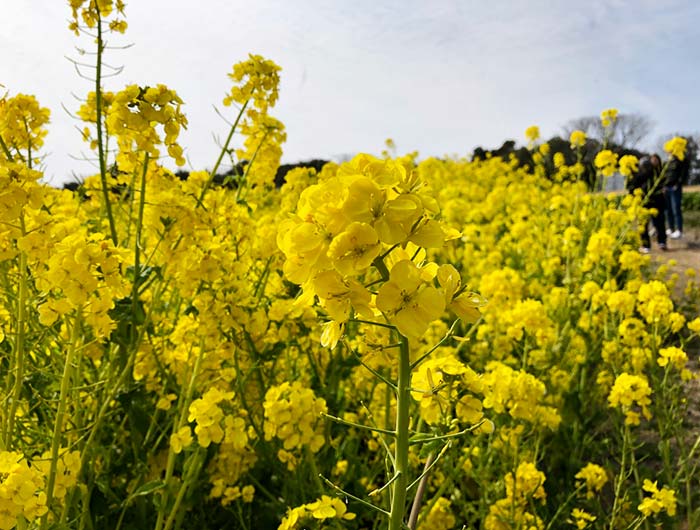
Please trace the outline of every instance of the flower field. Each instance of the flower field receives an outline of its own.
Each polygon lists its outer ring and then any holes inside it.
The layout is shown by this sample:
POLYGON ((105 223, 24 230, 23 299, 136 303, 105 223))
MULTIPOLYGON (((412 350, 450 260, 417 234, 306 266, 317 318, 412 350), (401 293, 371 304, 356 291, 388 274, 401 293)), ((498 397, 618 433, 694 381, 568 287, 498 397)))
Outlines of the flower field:
MULTIPOLYGON (((534 168, 496 157, 479 160, 358 155, 346 163, 291 171, 280 189, 273 184, 285 139, 284 125, 273 117, 281 69, 271 61, 252 54, 232 68, 225 106, 232 125, 215 166, 180 179, 162 165, 166 156, 180 166, 185 162, 178 135, 187 125, 180 98, 172 88, 130 85, 115 93, 103 91, 98 67, 94 88, 77 111, 101 169, 75 192, 41 185, 41 150, 51 114, 34 97, 9 90, 0 100, 0 438, 0 529, 345 529, 499 530, 699 528, 700 522, 700 429, 688 412, 697 404, 698 284, 695 269, 680 278, 639 252, 639 230, 649 215, 642 195, 611 196, 587 191, 580 160, 570 164, 538 139, 536 127, 527 130, 534 168), (240 169, 220 184, 213 177, 228 162, 240 169)), ((105 33, 128 29, 120 0, 71 0, 74 31, 95 36, 97 65, 103 59, 105 33)), ((595 159, 599 177, 636 172, 637 161, 603 149, 595 159)), ((682 158, 685 145, 677 138, 667 144, 669 153, 682 158)), ((577 130, 570 141, 579 154, 587 139, 577 130)), ((613 122, 617 112, 609 108, 601 118, 613 122)))

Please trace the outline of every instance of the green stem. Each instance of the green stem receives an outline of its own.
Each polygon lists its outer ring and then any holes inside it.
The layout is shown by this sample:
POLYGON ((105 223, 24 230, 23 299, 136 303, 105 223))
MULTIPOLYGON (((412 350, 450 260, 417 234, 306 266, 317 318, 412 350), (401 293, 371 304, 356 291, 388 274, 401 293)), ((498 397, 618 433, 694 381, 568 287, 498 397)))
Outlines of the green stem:
POLYGON ((118 241, 116 227, 109 197, 109 191, 107 181, 106 159, 102 129, 102 91, 101 84, 102 62, 102 55, 104 48, 104 43, 102 37, 101 15, 98 10, 97 17, 97 52, 96 65, 95 88, 96 120, 96 128, 100 174, 100 178, 106 211, 109 223, 111 238, 115 246, 118 246, 118 241))
MULTIPOLYGON (((81 310, 82 309, 78 308, 73 325, 70 342, 66 356, 63 374, 61 382, 59 399, 53 433, 51 449, 51 460, 46 492, 47 499, 46 504, 50 512, 53 499, 55 482, 57 471, 57 467, 62 436, 63 423, 67 405, 67 396, 70 389, 72 372, 72 367, 77 348, 77 344, 80 330, 81 310)), ((48 517, 46 514, 42 520, 41 528, 45 529, 48 522, 48 517)))
MULTIPOLYGON (((21 252, 19 265, 20 269, 18 304, 17 311, 17 335, 14 347, 15 374, 11 405, 8 418, 8 426, 6 436, 4 443, 6 450, 11 450, 13 442, 15 422, 15 418, 20 398, 24 375, 24 368, 26 324, 27 274, 27 257, 25 252, 21 252)), ((23 237, 25 234, 25 225, 23 215, 20 220, 23 237)))
POLYGON ((199 474, 202 464, 202 458, 198 449, 193 456, 181 486, 179 490, 170 514, 164 526, 164 530, 169 530, 171 529, 179 510, 181 504, 187 491, 199 474))
POLYGON ((309 464, 317 489, 317 493, 320 494, 324 491, 322 480, 321 482, 321 475, 319 472, 316 462, 316 458, 307 445, 304 452, 305 454, 306 460, 309 464))
MULTIPOLYGON (((114 385, 109 390, 103 400, 97 415, 90 429, 90 433, 82 449, 81 466, 81 472, 85 471, 90 455, 90 449, 99 431, 102 421, 105 417, 109 408, 117 394, 123 386, 132 370, 143 334, 149 323, 152 317, 151 313, 154 306, 156 306, 162 292, 167 286, 167 281, 153 296, 153 301, 140 332, 138 339, 132 348, 128 359, 125 366, 118 375, 114 385)), ((107 379, 111 379, 111 374, 107 379)), ((105 383, 105 389, 108 384, 105 383)))
POLYGON ((233 135, 244 112, 248 104, 249 100, 248 99, 242 106, 236 119, 230 129, 228 135, 215 164, 210 173, 210 175, 202 190, 198 199, 198 204, 201 204, 207 191, 210 187, 213 181, 217 171, 224 157, 228 150, 228 147, 232 139, 233 135))
MULTIPOLYGON (((411 369, 415 369, 419 364, 429 356, 450 338, 451 338, 454 333, 454 329, 459 321, 459 318, 453 322, 451 326, 443 338, 437 343, 433 347, 411 364, 411 369)), ((477 328, 474 325, 472 329, 477 328)))
POLYGON ((623 428, 623 444, 620 471, 615 486, 615 495, 611 515, 610 524, 609 526, 610 530, 614 530, 616 517, 619 510, 619 506, 622 501, 621 496, 623 483, 626 478, 626 467, 628 444, 628 428, 626 424, 623 428))
POLYGON ((384 281, 388 281, 390 277, 390 273, 386 265, 383 260, 384 259, 376 258, 375 259, 372 264, 376 267, 381 276, 384 281))
MULTIPOLYGON (((408 526, 410 530, 415 530, 417 523, 420 509, 427 484, 428 475, 435 459, 435 453, 430 453, 425 463, 422 475, 417 479, 418 483, 418 488, 416 492, 409 517, 408 526)), ((447 448, 449 444, 445 444, 445 448, 447 448)), ((415 480, 412 485, 416 483, 415 480)))
POLYGON ((567 498, 564 502, 560 504, 557 510, 549 521, 545 530, 550 530, 553 526, 554 523, 569 505, 569 504, 582 490, 586 485, 582 484, 573 491, 567 498))
MULTIPOLYGON (((156 526, 156 530, 162 530, 167 506, 168 492, 174 471, 176 455, 171 445, 169 445, 165 479, 165 486, 161 491, 161 495, 156 526)), ((205 349, 202 343, 197 357, 186 393, 180 412, 178 421, 173 428, 173 433, 177 432, 184 424, 192 398, 196 381, 204 354, 205 349)))
POLYGON ((146 189, 146 178, 149 162, 149 155, 147 152, 145 155, 143 168, 140 185, 140 194, 135 238, 134 278, 132 288, 132 317, 134 320, 132 327, 133 336, 132 341, 136 339, 136 315, 139 313, 138 308, 139 288, 141 275, 140 268, 140 259, 142 243, 141 238, 143 232, 142 228, 145 203, 146 189))
POLYGON ((338 492, 342 495, 347 497, 373 510, 388 516, 390 516, 389 512, 379 507, 344 490, 338 486, 322 475, 319 476, 325 483, 338 492))
POLYGON ((396 431, 392 430, 387 430, 379 428, 369 426, 345 420, 336 416, 330 415, 325 413, 321 413, 321 417, 322 416, 331 420, 337 423, 356 428, 387 435, 394 436, 396 435, 396 431))
POLYGON ((256 148, 251 159, 247 165, 243 175, 239 181, 238 184, 235 198, 237 202, 240 198, 244 198, 245 194, 241 195, 241 190, 243 190, 247 193, 248 188, 247 185, 247 177, 251 168, 257 157, 259 151, 265 142, 270 130, 265 132, 265 133, 256 148))
POLYGON ((0 136, 0 147, 4 153, 8 161, 12 162, 15 160, 14 159, 7 145, 3 139, 1 135, 0 136))
POLYGON ((409 339, 399 333, 401 343, 399 359, 399 369, 397 389, 397 406, 395 430, 396 441, 395 445, 394 476, 398 475, 392 487, 392 494, 389 530, 401 530, 404 525, 404 520, 408 481, 409 459, 409 426, 410 385, 411 375, 409 339))

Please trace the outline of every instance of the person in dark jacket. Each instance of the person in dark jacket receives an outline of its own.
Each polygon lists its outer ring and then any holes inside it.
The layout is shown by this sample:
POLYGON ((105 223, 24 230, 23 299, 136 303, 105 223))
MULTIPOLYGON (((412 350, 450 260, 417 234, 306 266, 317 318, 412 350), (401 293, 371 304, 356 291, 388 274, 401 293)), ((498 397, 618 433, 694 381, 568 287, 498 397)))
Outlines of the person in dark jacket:
POLYGON ((689 171, 689 161, 687 157, 683 160, 671 155, 666 172, 665 192, 667 211, 666 215, 669 227, 668 233, 672 239, 681 239, 683 230, 683 219, 681 207, 682 191, 682 187, 688 177, 689 171))
MULTIPOLYGON (((628 182, 627 187, 630 193, 634 193, 636 189, 641 189, 643 198, 644 196, 646 201, 645 207, 652 209, 656 209, 656 213, 651 218, 657 237, 659 248, 663 251, 667 251, 667 235, 665 230, 664 211, 665 204, 663 190, 659 181, 661 166, 660 159, 656 154, 649 157, 643 157, 639 162, 639 168, 631 177, 628 182)), ((651 242, 648 228, 648 224, 645 224, 641 237, 642 241, 642 246, 639 250, 643 253, 649 253, 651 248, 651 242)))

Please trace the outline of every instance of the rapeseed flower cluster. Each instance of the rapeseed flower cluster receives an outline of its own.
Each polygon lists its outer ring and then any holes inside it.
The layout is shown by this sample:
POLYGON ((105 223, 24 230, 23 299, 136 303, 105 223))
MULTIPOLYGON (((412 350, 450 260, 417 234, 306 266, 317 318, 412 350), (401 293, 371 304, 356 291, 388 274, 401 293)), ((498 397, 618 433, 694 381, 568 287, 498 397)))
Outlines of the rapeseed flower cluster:
POLYGON ((522 462, 514 473, 508 473, 505 478, 506 497, 495 502, 490 508, 484 523, 485 530, 514 530, 518 528, 525 528, 529 530, 544 530, 544 523, 539 517, 529 511, 536 501, 545 502, 546 494, 543 487, 546 477, 532 462, 522 462))
POLYGON ((49 109, 42 107, 33 95, 20 94, 9 98, 5 93, 0 99, 0 148, 0 160, 11 160, 15 155, 21 160, 27 162, 30 168, 38 151, 43 145, 44 139, 47 133, 46 125, 49 121, 50 115, 49 109))
POLYGON ((583 530, 589 527, 590 524, 594 522, 598 518, 582 509, 574 508, 571 513, 572 520, 567 521, 575 526, 579 530, 583 530))
POLYGON ((623 155, 619 161, 619 173, 626 177, 630 177, 638 171, 638 167, 639 161, 637 157, 633 155, 623 155))
POLYGON ((118 18, 124 16, 125 3, 121 0, 69 0, 68 2, 72 11, 72 20, 69 26, 70 30, 79 35, 80 24, 83 23, 89 28, 94 28, 99 24, 101 20, 107 20, 112 14, 116 17, 109 21, 109 30, 124 34, 127 28, 127 22, 122 18, 118 18))
POLYGON ((439 497, 429 510, 422 522, 418 528, 420 530, 450 530, 454 528, 457 522, 456 518, 450 509, 451 503, 447 498, 439 497))
POLYGON ((234 396, 234 392, 223 392, 216 387, 209 390, 200 398, 192 402, 189 408, 188 422, 196 422, 195 432, 199 445, 206 448, 213 442, 217 444, 223 440, 224 432, 221 425, 221 421, 224 417, 224 413, 219 404, 223 402, 231 400, 234 396))
POLYGON ((602 150, 595 156, 595 167, 599 170, 601 174, 607 177, 612 176, 616 172, 618 163, 618 155, 610 150, 602 150))
POLYGON ((647 379, 643 376, 630 374, 623 372, 616 378, 608 399, 609 405, 614 408, 619 407, 625 415, 625 424, 635 426, 640 425, 640 415, 634 407, 640 407, 643 416, 647 419, 651 419, 651 413, 649 409, 651 391, 647 379))
POLYGON ((685 157, 687 145, 687 139, 680 137, 674 137, 669 140, 665 142, 663 147, 665 152, 679 160, 683 161, 685 157))
POLYGON ((574 148, 579 148, 584 146, 586 142, 587 137, 585 132, 580 130, 573 130, 570 135, 569 141, 573 149, 574 148))
POLYGON ((608 481, 608 477, 606 471, 601 466, 591 463, 587 463, 574 477, 586 486, 586 495, 588 498, 592 498, 599 493, 608 481))
POLYGON ((114 305, 114 300, 123 298, 128 292, 130 285, 124 276, 124 271, 126 256, 123 250, 115 247, 112 242, 100 233, 89 234, 81 227, 71 234, 62 233, 65 227, 56 226, 50 234, 59 239, 50 250, 39 246, 36 237, 28 236, 18 242, 19 247, 27 253, 31 264, 35 264, 35 276, 38 288, 47 294, 47 300, 38 307, 40 322, 46 326, 51 326, 60 318, 72 311, 81 312, 87 324, 91 325, 96 336, 101 337, 107 336, 116 325, 110 315, 114 305))
POLYGON ((328 412, 324 398, 317 398, 311 389, 305 388, 298 382, 291 383, 285 382, 278 386, 273 386, 266 391, 264 404, 265 416, 264 432, 266 440, 278 439, 283 444, 278 453, 280 460, 286 463, 289 469, 294 469, 297 463, 296 455, 305 448, 316 454, 325 443, 321 414, 328 412))
POLYGON ((278 245, 287 258, 284 264, 285 275, 292 281, 302 285, 307 297, 317 296, 331 319, 326 328, 325 344, 335 345, 342 335, 344 325, 353 312, 372 320, 379 310, 403 335, 414 339, 423 336, 432 321, 437 320, 448 306, 460 316, 471 322, 479 315, 476 308, 484 303, 463 289, 456 269, 431 263, 416 263, 411 255, 420 256, 420 248, 439 248, 459 232, 447 230, 434 218, 440 209, 430 191, 417 172, 411 172, 402 164, 389 160, 383 161, 361 154, 350 162, 339 167, 336 175, 311 186, 301 193, 295 215, 284 222, 279 230, 278 245), (374 264, 381 268, 384 280, 375 297, 356 279, 367 275, 374 264), (440 288, 433 284, 436 278, 440 288))
POLYGON ((602 111, 600 116, 601 120, 601 123, 604 128, 610 127, 614 123, 617 121, 618 114, 619 110, 614 108, 610 108, 602 111))
POLYGON ((643 515, 647 517, 657 514, 664 511, 670 516, 674 516, 676 512, 677 502, 674 491, 664 486, 660 490, 655 482, 645 479, 642 488, 646 492, 652 494, 644 498, 638 508, 643 515))
MULTIPOLYGON (((420 365, 412 378, 413 398, 419 402, 421 419, 432 425, 444 424, 449 425, 455 420, 468 425, 478 424, 484 416, 482 401, 475 395, 484 393, 484 385, 480 376, 452 355, 441 354, 429 359, 420 365)), ((484 432, 491 427, 492 423, 484 422, 481 429, 484 432)))
POLYGON ((108 131, 116 138, 119 149, 116 160, 120 170, 131 173, 140 161, 140 153, 146 153, 156 160, 160 155, 157 145, 165 144, 168 153, 180 167, 185 161, 182 148, 177 142, 180 131, 187 126, 187 119, 181 111, 182 101, 174 91, 161 84, 154 87, 142 87, 133 84, 116 93, 113 100, 107 109, 107 114, 105 124, 108 131), (164 134, 162 138, 155 129, 157 124, 163 127, 164 134))
POLYGON ((238 159, 249 164, 255 163, 256 171, 249 174, 248 170, 240 178, 239 186, 254 187, 262 200, 261 192, 268 190, 271 186, 282 155, 281 145, 287 140, 283 123, 271 116, 268 111, 274 107, 279 97, 280 67, 272 61, 258 55, 250 54, 248 60, 235 64, 229 78, 235 83, 223 101, 224 106, 235 104, 241 106, 241 113, 246 112, 241 126, 241 131, 245 138, 243 147, 235 151, 238 159))
POLYGON ((324 495, 317 500, 302 505, 289 510, 279 526, 277 530, 292 530, 302 527, 308 519, 319 521, 331 519, 338 519, 342 521, 350 521, 355 519, 356 515, 348 511, 346 505, 339 499, 324 495))
POLYGON ((32 466, 30 467, 23 455, 17 452, 1 451, 0 456, 0 529, 9 530, 16 527, 19 516, 31 522, 47 513, 46 496, 44 490, 44 477, 39 470, 32 466))

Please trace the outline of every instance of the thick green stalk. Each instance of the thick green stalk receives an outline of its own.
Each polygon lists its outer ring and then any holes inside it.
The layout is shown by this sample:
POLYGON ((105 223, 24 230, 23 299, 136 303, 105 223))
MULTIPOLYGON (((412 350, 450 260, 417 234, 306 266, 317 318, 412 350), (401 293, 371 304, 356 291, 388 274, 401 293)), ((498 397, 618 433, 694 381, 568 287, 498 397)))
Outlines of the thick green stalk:
POLYGON ((399 369, 397 389, 397 409, 395 429, 395 448, 394 471, 395 480, 392 486, 392 494, 389 530, 401 530, 404 524, 404 520, 408 480, 409 456, 409 407, 411 398, 410 393, 410 387, 411 375, 409 341, 404 335, 399 335, 401 344, 399 351, 399 369))
MULTIPOLYGON (((78 308, 73 324, 70 342, 66 356, 63 374, 61 382, 59 399, 52 438, 50 471, 48 476, 46 492, 47 499, 46 504, 50 511, 53 500, 54 490, 59 454, 61 443, 64 418, 67 406, 67 398, 71 384, 74 358, 77 351, 77 344, 80 331, 80 317, 81 309, 78 308)), ((45 529, 48 522, 48 517, 44 516, 42 520, 41 528, 45 529)))
POLYGON ((115 247, 119 245, 114 218, 109 197, 109 191, 107 181, 106 157, 105 152, 102 129, 102 90, 101 83, 102 61, 102 53, 104 49, 104 43, 102 37, 101 15, 98 12, 97 21, 97 53, 96 66, 95 89, 96 115, 96 128, 100 174, 100 178, 105 206, 110 228, 111 238, 115 247))

